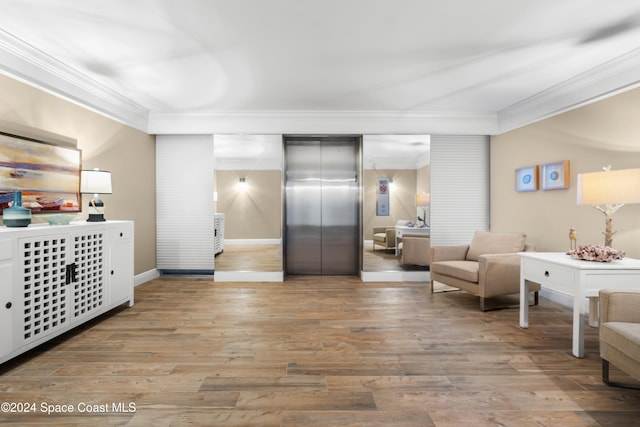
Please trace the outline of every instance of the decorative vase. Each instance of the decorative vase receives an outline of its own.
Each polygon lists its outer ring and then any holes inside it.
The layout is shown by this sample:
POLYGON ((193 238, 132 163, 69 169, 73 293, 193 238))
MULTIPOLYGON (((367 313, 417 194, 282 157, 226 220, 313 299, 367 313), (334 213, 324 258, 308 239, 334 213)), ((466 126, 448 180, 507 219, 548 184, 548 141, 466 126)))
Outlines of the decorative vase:
POLYGON ((3 209, 3 222, 6 227, 27 227, 31 222, 31 210, 27 209, 22 206, 22 191, 14 191, 14 197, 13 204, 11 207, 3 209))

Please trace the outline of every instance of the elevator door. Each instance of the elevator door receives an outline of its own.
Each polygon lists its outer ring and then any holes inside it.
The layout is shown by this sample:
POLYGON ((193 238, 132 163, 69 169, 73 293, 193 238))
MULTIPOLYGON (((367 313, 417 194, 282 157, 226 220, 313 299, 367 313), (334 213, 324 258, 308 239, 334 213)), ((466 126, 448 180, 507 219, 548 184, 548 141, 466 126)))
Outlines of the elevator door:
POLYGON ((359 146, 359 138, 326 137, 320 138, 302 138, 286 137, 285 142, 285 168, 286 172, 285 197, 286 222, 285 227, 285 263, 286 273, 290 275, 356 275, 358 271, 359 248, 358 197, 357 171, 359 146))

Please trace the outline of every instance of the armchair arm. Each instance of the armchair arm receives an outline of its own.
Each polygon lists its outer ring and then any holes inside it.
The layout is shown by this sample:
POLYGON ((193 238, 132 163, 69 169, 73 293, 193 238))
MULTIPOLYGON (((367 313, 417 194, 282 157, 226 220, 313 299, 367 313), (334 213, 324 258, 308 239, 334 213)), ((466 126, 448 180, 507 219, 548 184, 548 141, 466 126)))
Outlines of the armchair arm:
POLYGON ((640 290, 625 290, 603 289, 599 291, 600 301, 600 319, 601 323, 610 322, 619 322, 640 323, 640 310, 637 309, 640 304, 640 290))
POLYGON ((521 261, 520 257, 517 253, 509 254, 487 254, 479 256, 479 286, 485 289, 481 291, 484 296, 489 297, 499 295, 506 295, 514 293, 519 293, 520 279, 520 267, 521 261))
POLYGON ((431 247, 431 262, 442 261, 464 260, 466 256, 469 246, 468 245, 464 246, 449 246, 431 247))
POLYGON ((374 226, 373 229, 373 234, 381 233, 385 233, 388 227, 384 226, 374 226))
POLYGON ((386 236, 387 242, 393 242, 393 243, 395 246, 396 232, 395 226, 394 228, 387 228, 386 231, 386 236))

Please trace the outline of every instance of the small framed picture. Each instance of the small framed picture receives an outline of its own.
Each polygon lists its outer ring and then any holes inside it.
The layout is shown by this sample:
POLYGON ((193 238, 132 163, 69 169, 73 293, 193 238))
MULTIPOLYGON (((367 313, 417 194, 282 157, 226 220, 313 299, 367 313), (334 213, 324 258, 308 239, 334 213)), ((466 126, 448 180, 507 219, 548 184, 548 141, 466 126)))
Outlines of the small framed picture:
POLYGON ((542 190, 549 190, 568 189, 570 185, 569 161, 567 160, 546 164, 542 166, 542 190))
POLYGON ((520 192, 524 192, 537 191, 539 187, 539 167, 536 165, 516 169, 516 191, 520 192))

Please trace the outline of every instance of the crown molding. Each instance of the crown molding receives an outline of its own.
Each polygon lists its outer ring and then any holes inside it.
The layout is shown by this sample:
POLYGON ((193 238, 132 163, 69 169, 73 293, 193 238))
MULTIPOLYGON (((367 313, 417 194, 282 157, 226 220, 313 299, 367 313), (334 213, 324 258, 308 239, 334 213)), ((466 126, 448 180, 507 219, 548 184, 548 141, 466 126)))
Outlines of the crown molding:
POLYGON ((394 111, 150 111, 120 94, 0 29, 0 73, 4 74, 144 132, 152 134, 184 134, 281 133, 400 134, 427 134, 494 135, 512 130, 640 86, 640 48, 590 70, 495 113, 477 112, 449 112, 427 111, 412 112, 394 111))
POLYGON ((111 118, 122 123, 142 131, 147 132, 148 110, 116 92, 6 32, 0 29, 0 72, 30 85, 111 118))
POLYGON ((606 98, 640 86, 640 48, 639 48, 592 69, 582 73, 575 77, 545 90, 498 112, 499 133, 503 133, 606 98))
POLYGON ((230 134, 234 133, 281 134, 311 134, 315 133, 326 134, 330 133, 349 134, 439 134, 494 134, 497 129, 497 115, 492 113, 402 112, 389 111, 385 112, 375 111, 192 111, 178 112, 168 111, 164 112, 152 111, 149 116, 149 132, 153 134, 207 133, 230 134))

